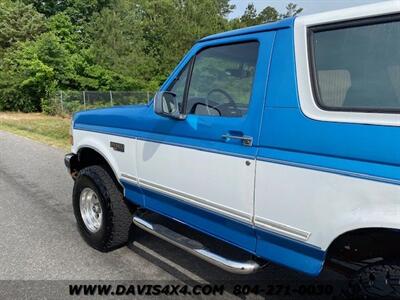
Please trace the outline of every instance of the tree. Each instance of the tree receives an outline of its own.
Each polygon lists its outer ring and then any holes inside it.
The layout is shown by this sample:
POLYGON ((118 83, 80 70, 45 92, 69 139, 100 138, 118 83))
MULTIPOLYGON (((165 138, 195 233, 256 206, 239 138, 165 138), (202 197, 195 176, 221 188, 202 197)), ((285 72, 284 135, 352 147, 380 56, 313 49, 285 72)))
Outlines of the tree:
POLYGON ((273 21, 300 13, 302 9, 290 3, 285 14, 280 14, 272 7, 266 7, 259 14, 253 4, 249 4, 242 17, 232 20, 228 20, 228 14, 234 9, 229 0, 0 0, 0 25, 2 29, 0 33, 0 109, 31 111, 39 111, 48 107, 50 97, 57 89, 90 90, 138 90, 143 89, 156 90, 192 45, 201 37, 235 28, 239 28, 273 21))
POLYGON ((71 53, 66 48, 64 43, 62 43, 61 39, 52 32, 48 32, 41 35, 39 39, 34 43, 33 48, 35 52, 35 57, 48 67, 54 72, 54 78, 59 88, 63 89, 69 86, 74 77, 74 71, 70 57, 71 53))
POLYGON ((230 0, 216 0, 214 1, 215 3, 217 8, 217 12, 218 12, 220 16, 225 18, 237 7, 234 5, 230 4, 230 0))
POLYGON ((87 41, 85 41, 86 36, 83 33, 82 26, 77 25, 73 23, 70 17, 65 13, 60 13, 48 18, 47 24, 49 31, 55 35, 69 52, 73 53, 78 52, 82 49, 86 47, 87 41))
POLYGON ((298 7, 296 4, 290 3, 286 6, 286 11, 284 14, 280 14, 276 9, 270 6, 265 7, 260 13, 258 13, 253 3, 249 3, 247 7, 243 14, 240 18, 235 18, 229 22, 231 28, 234 29, 245 27, 252 26, 265 23, 274 22, 286 18, 295 16, 302 12, 303 9, 298 7))
POLYGON ((74 23, 81 24, 90 20, 93 15, 100 12, 104 8, 108 7, 113 1, 111 0, 64 0, 66 3, 65 13, 70 16, 71 19, 74 23))
POLYGON ((164 80, 169 73, 179 61, 184 53, 193 45, 195 41, 205 36, 228 29, 228 22, 225 17, 227 10, 225 5, 226 1, 203 0, 203 1, 190 0, 182 1, 177 4, 176 1, 165 1, 162 7, 158 1, 147 1, 142 7, 147 10, 142 21, 145 25, 143 29, 144 35, 144 39, 147 43, 146 52, 153 53, 159 68, 155 70, 155 74, 159 75, 160 82, 164 80))
POLYGON ((7 0, 3 0, 0 4, 0 47, 3 51, 16 43, 35 39, 40 33, 44 32, 46 28, 43 16, 36 11, 31 5, 26 5, 19 1, 14 2, 7 0))
POLYGON ((37 52, 33 42, 25 42, 16 44, 14 51, 8 51, 1 62, 0 67, 0 110, 17 110, 25 112, 41 111, 41 100, 49 96, 52 90, 56 85, 54 72, 51 67, 46 66, 37 56, 37 52))
POLYGON ((63 0, 25 0, 23 1, 27 4, 33 5, 39 13, 43 14, 47 17, 49 17, 65 10, 68 4, 68 2, 63 0))
POLYGON ((76 23, 81 23, 90 19, 93 14, 99 12, 104 8, 112 4, 113 0, 24 0, 26 4, 30 4, 34 6, 38 12, 42 13, 47 17, 53 16, 59 13, 65 13, 76 23))
POLYGON ((282 14, 281 17, 282 18, 287 18, 296 16, 302 12, 303 10, 303 8, 300 8, 296 5, 298 4, 290 3, 286 6, 286 13, 282 14))
POLYGON ((74 79, 74 70, 70 58, 70 52, 65 47, 60 38, 56 36, 54 32, 46 32, 39 36, 36 41, 17 42, 10 50, 5 52, 4 58, 0 64, 0 109, 27 111, 40 111, 43 99, 47 99, 52 95, 56 88, 63 88, 71 85, 74 79))
POLYGON ((228 29, 228 22, 225 16, 231 11, 232 7, 227 0, 204 0, 200 1, 190 0, 138 0, 132 1, 120 0, 115 3, 113 7, 104 9, 88 26, 91 37, 91 51, 94 55, 96 62, 116 72, 146 81, 153 87, 158 86, 162 82, 188 49, 192 46, 195 41, 207 35, 228 29))
POLYGON ((106 8, 87 25, 87 31, 90 38, 90 44, 89 51, 95 63, 115 72, 145 80, 150 80, 152 75, 148 70, 156 67, 153 56, 146 54, 145 49, 146 42, 144 39, 144 25, 141 21, 142 16, 138 15, 138 7, 130 1, 119 0, 112 9, 106 8))
POLYGON ((265 23, 274 22, 278 20, 279 20, 279 15, 278 11, 274 8, 270 6, 268 6, 262 10, 258 15, 257 17, 257 21, 260 25, 260 23, 265 23))
POLYGON ((259 21, 257 17, 257 11, 253 3, 250 3, 246 8, 245 12, 244 13, 240 18, 240 22, 242 25, 244 27, 256 25, 260 22, 259 21))

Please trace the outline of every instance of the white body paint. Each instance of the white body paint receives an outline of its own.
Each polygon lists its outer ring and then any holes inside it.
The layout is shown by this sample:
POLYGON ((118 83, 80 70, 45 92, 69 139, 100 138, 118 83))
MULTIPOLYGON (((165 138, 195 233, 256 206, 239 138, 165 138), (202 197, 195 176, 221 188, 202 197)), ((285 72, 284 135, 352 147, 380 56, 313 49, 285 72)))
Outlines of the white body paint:
MULTIPOLYGON (((344 233, 355 229, 371 227, 383 227, 400 229, 400 186, 393 184, 287 165, 260 161, 252 161, 250 166, 245 165, 246 159, 188 148, 79 130, 74 130, 74 153, 85 147, 93 148, 108 160, 118 179, 124 178, 145 188, 169 195, 194 206, 199 206, 257 227, 283 235, 326 250, 334 239, 344 233), (125 144, 125 153, 114 151, 110 146, 111 141, 125 144)), ((300 17, 295 21, 295 46, 298 87, 301 109, 308 118, 324 121, 358 123, 400 126, 400 116, 396 114, 383 114, 323 111, 316 104, 312 92, 307 51, 307 27, 317 25, 378 15, 400 12, 400 0, 308 16, 300 17)))
POLYGON ((110 163, 118 179, 123 179, 155 191, 175 197, 181 200, 242 221, 251 224, 253 213, 254 171, 256 166, 252 160, 250 167, 246 165, 246 159, 187 148, 110 135, 78 130, 74 130, 74 143, 73 152, 77 153, 80 149, 87 147, 96 150, 110 163), (110 141, 125 144, 125 153, 114 151, 110 146, 110 141))
POLYGON ((140 184, 149 189, 157 189, 161 192, 168 193, 192 204, 250 223, 253 215, 254 167, 254 162, 249 166, 245 165, 246 159, 181 147, 138 140, 137 156, 138 172, 140 184), (155 183, 160 187, 154 187, 155 183))
POLYGON ((121 179, 122 175, 125 174, 129 175, 134 178, 137 178, 137 165, 135 161, 136 153, 136 146, 137 140, 135 139, 127 138, 105 134, 98 133, 79 130, 74 130, 73 133, 74 144, 72 148, 72 153, 78 153, 79 150, 86 147, 95 150, 106 159, 116 175, 117 179, 121 179), (114 151, 110 146, 111 141, 125 145, 125 152, 114 151))
POLYGON ((293 228, 279 231, 272 228, 267 228, 280 233, 301 240, 326 250, 332 241, 338 236, 348 231, 360 228, 375 227, 400 228, 400 186, 396 185, 325 172, 279 164, 264 162, 257 162, 256 192, 256 224, 262 227, 262 222, 257 220, 261 218, 288 225, 293 228), (294 229, 310 234, 307 239, 297 233, 294 229))
POLYGON ((126 175, 138 179, 139 185, 147 189, 166 194, 192 205, 198 206, 247 223, 252 223, 258 227, 311 244, 325 250, 336 237, 345 232, 359 228, 374 227, 400 228, 400 186, 391 184, 281 164, 257 161, 255 184, 255 212, 253 221, 254 160, 249 167, 245 165, 246 159, 176 146, 78 130, 74 130, 75 152, 84 147, 93 148, 104 156, 110 163, 119 179, 129 180, 126 175), (114 151, 109 145, 111 141, 125 144, 125 153, 114 151))

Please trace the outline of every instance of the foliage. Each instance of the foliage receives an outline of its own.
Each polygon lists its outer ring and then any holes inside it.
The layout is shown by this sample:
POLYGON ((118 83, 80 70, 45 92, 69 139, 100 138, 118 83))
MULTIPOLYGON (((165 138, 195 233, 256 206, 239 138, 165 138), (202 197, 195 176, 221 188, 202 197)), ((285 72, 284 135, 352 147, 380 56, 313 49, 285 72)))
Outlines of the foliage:
POLYGON ((296 15, 302 11, 294 4, 288 4, 286 12, 282 14, 272 7, 266 7, 259 14, 251 3, 248 7, 242 17, 231 20, 227 17, 235 7, 228 0, 2 0, 0 4, 0 25, 2 29, 0 33, 0 110, 43 111, 54 113, 50 100, 57 90, 156 90, 195 41, 209 34, 277 20, 296 15))
POLYGON ((0 36, 0 51, 3 51, 15 44, 16 42, 21 41, 33 40, 41 33, 45 30, 45 21, 42 15, 35 10, 31 5, 25 5, 20 2, 11 2, 11 0, 2 0, 0 3, 0 29, 1 27, 0 36))
POLYGON ((49 95, 55 86, 55 73, 53 69, 43 63, 38 57, 37 52, 36 45, 31 42, 19 43, 12 51, 7 52, 3 59, 1 66, 0 79, 0 110, 19 110, 24 112, 37 111, 41 111, 40 100, 49 95))
POLYGON ((286 18, 295 16, 299 14, 304 10, 296 5, 297 4, 289 3, 286 7, 287 12, 281 15, 281 18, 286 18))
POLYGON ((24 0, 24 4, 29 4, 35 7, 38 12, 43 14, 47 17, 51 17, 60 13, 64 13, 70 17, 75 23, 81 23, 90 19, 93 14, 99 12, 104 8, 110 5, 112 1, 108 0, 24 0))
POLYGON ((274 8, 270 6, 268 6, 265 8, 258 14, 257 19, 259 23, 267 23, 276 21, 280 19, 280 17, 278 11, 274 8))
POLYGON ((250 3, 247 7, 243 15, 243 16, 240 17, 240 23, 244 26, 252 26, 257 24, 257 11, 253 3, 250 3))
POLYGON ((231 21, 232 28, 239 28, 257 25, 259 24, 278 21, 278 20, 286 18, 293 17, 301 13, 303 9, 298 7, 296 4, 290 3, 286 6, 286 12, 281 14, 273 7, 269 6, 265 7, 260 13, 258 13, 253 3, 249 3, 243 15, 239 18, 237 18, 231 21))
POLYGON ((144 51, 152 57, 154 68, 150 69, 149 76, 153 79, 155 75, 159 77, 159 81, 163 81, 182 56, 193 44, 197 40, 207 35, 227 29, 228 23, 224 15, 231 10, 227 5, 228 1, 203 0, 203 1, 188 0, 176 1, 142 0, 138 2, 136 11, 143 35, 141 37, 144 42, 144 51))

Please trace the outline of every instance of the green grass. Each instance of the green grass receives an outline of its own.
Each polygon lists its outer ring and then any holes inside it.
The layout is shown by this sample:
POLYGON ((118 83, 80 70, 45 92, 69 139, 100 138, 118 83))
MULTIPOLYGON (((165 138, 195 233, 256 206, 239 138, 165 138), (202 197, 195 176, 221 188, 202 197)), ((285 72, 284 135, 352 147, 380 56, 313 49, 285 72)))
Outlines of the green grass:
POLYGON ((69 137, 70 118, 50 116, 38 113, 10 113, 0 112, 0 130, 7 131, 19 135, 66 150, 70 150, 69 137))

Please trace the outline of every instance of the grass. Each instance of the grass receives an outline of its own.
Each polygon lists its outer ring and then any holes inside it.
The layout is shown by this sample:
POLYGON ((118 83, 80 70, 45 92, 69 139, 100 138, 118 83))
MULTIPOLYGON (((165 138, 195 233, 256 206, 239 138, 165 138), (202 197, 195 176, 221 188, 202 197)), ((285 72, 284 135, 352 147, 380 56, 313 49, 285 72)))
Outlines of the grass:
POLYGON ((6 131, 32 139, 40 142, 66 150, 70 150, 69 137, 70 118, 66 118, 46 115, 39 113, 22 113, 0 112, 0 130, 6 131))

